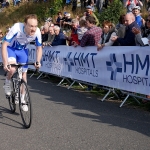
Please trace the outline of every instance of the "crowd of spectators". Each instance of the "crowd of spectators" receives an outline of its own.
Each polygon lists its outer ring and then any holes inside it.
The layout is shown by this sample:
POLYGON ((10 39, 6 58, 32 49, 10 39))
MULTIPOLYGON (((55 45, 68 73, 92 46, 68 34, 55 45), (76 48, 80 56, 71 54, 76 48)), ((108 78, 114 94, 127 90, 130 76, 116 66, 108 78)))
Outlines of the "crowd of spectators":
MULTIPOLYGON (((99 8, 101 4, 99 3, 103 3, 103 8, 108 2, 108 0, 80 0, 82 7, 85 7, 85 11, 82 15, 77 15, 73 19, 70 12, 58 12, 55 21, 50 17, 46 19, 44 24, 41 27, 41 31, 43 47, 46 46, 67 45, 72 46, 78 46, 78 45, 82 47, 87 46, 97 46, 97 49, 100 50, 105 46, 128 46, 143 45, 142 40, 143 37, 146 37, 150 39, 149 32, 149 17, 145 20, 141 15, 141 8, 143 5, 142 1, 138 0, 122 0, 123 3, 127 10, 125 14, 121 15, 118 21, 118 24, 114 24, 109 20, 104 21, 101 26, 97 17, 94 12, 96 8, 100 13, 102 10, 102 8, 99 8)), ((78 0, 73 0, 71 4, 73 5, 72 9, 75 10, 77 6, 78 0)), ((14 5, 21 0, 13 0, 14 5)), ((150 8, 148 8, 147 15, 150 16, 150 8)), ((9 2, 9 0, 2 0, 6 2, 9 2)), ((109 0, 110 3, 114 0, 109 0)))
MULTIPOLYGON (((97 46, 97 49, 100 50, 105 46, 129 46, 144 45, 140 42, 142 41, 142 37, 148 36, 146 37, 150 37, 147 35, 149 30, 147 24, 148 26, 149 19, 146 19, 142 18, 141 13, 141 8, 143 5, 142 1, 132 0, 126 0, 124 3, 127 9, 127 13, 120 16, 119 21, 118 19, 118 24, 112 24, 114 23, 109 20, 105 20, 100 28, 99 23, 99 21, 97 17, 94 12, 93 5, 95 8, 99 0, 95 1, 93 0, 87 1, 87 5, 85 2, 83 6, 86 6, 85 12, 81 15, 80 16, 76 16, 73 18, 71 17, 71 13, 67 12, 61 13, 63 12, 58 12, 58 14, 56 18, 56 20, 52 20, 52 18, 48 18, 43 26, 41 31, 43 43, 43 46, 48 45, 52 46, 53 45, 61 45, 78 46, 78 45, 82 47, 87 46, 97 46), (59 30, 57 34, 56 29, 59 30), (140 38, 141 36, 141 41, 140 41, 139 37, 140 38), (70 34, 67 33, 69 32, 70 34)), ((149 7, 147 14, 148 16, 150 13, 150 9, 149 7)))
MULTIPOLYGON (((77 47, 78 46, 84 47, 87 46, 96 46, 98 51, 102 50, 106 46, 135 46, 137 45, 144 46, 146 44, 142 40, 144 38, 150 39, 150 8, 147 9, 147 17, 146 21, 141 15, 141 8, 143 5, 142 1, 138 0, 126 0, 122 1, 124 4, 127 10, 126 14, 122 14, 119 19, 116 25, 108 19, 104 21, 101 26, 97 17, 94 12, 95 8, 100 12, 102 11, 101 4, 99 3, 103 2, 103 8, 105 2, 106 8, 107 6, 108 0, 89 0, 87 1, 82 1, 85 8, 85 12, 79 16, 72 17, 70 12, 58 12, 55 21, 50 17, 46 19, 44 24, 40 27, 42 38, 42 42, 43 48, 46 46, 52 46, 65 45, 77 47)), ((72 3, 73 7, 71 8, 73 12, 76 8, 78 2, 74 0, 72 3)), ((0 29, 0 42, 3 38, 3 34, 0 29)), ((90 85, 89 88, 93 88, 90 85)), ((148 43, 146 45, 150 45, 148 43)), ((112 2, 113 0, 109 1, 112 2)))
MULTIPOLYGON (((124 3, 126 7, 127 11, 125 14, 121 15, 118 21, 118 24, 115 25, 114 23, 109 20, 105 20, 100 27, 99 21, 97 17, 94 12, 92 5, 87 5, 85 11, 82 15, 73 17, 72 19, 71 13, 67 12, 61 13, 63 12, 59 12, 55 21, 50 18, 46 21, 44 26, 42 28, 41 33, 45 35, 42 36, 43 42, 43 47, 46 46, 50 46, 65 45, 77 47, 78 46, 84 47, 87 46, 97 46, 98 51, 102 50, 105 46, 135 46, 137 45, 144 46, 144 44, 142 40, 142 38, 146 37, 149 41, 150 39, 150 8, 148 8, 147 15, 148 16, 146 20, 141 16, 141 8, 144 4, 140 1, 133 0, 137 3, 135 3, 134 4, 132 0, 127 0, 124 3), (44 29, 47 28, 46 30, 44 29)), ((94 2, 94 7, 96 7, 97 1, 91 1, 93 5, 94 2)), ((146 44, 149 45, 149 43, 146 44)), ((91 88, 90 85, 89 88, 91 88)))

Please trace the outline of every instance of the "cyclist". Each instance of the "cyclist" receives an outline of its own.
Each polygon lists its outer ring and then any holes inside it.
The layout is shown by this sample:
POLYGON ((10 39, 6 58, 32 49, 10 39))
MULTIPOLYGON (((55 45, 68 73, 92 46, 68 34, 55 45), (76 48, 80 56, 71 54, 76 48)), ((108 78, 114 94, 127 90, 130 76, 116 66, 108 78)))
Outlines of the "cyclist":
MULTIPOLYGON (((6 95, 10 95, 11 93, 11 84, 10 80, 16 69, 9 64, 20 63, 27 63, 28 61, 28 53, 27 46, 31 41, 35 40, 36 42, 36 51, 37 49, 36 55, 36 59, 35 68, 40 68, 41 65, 40 62, 42 55, 42 54, 41 33, 39 28, 37 27, 38 25, 37 16, 34 14, 29 14, 31 15, 27 15, 24 20, 24 23, 16 23, 12 26, 10 30, 4 39, 4 41, 2 45, 2 55, 3 63, 4 67, 3 67, 6 72, 7 70, 7 74, 4 87, 5 93, 6 95)), ((22 77, 27 83, 27 70, 28 66, 24 66, 22 70, 22 77)), ((23 111, 28 111, 28 106, 24 104, 22 106, 23 111)), ((24 98, 25 95, 22 92, 21 99, 21 103, 25 103, 24 98)))

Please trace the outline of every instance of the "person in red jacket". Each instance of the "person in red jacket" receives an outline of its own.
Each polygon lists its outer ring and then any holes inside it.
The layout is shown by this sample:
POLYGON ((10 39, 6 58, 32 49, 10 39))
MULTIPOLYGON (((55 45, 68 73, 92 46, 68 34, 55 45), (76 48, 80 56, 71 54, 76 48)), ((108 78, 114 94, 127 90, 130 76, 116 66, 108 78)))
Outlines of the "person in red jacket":
POLYGON ((79 46, 78 33, 77 35, 77 30, 79 26, 79 21, 76 19, 72 19, 71 24, 72 29, 71 30, 71 35, 68 37, 65 38, 69 41, 69 46, 74 45, 74 43, 77 43, 79 46))

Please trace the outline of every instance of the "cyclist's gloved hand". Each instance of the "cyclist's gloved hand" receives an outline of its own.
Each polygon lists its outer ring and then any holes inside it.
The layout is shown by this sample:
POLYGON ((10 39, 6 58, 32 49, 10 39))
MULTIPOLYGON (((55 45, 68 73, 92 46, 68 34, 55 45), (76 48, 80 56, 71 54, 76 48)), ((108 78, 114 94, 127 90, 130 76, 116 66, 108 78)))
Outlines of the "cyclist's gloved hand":
POLYGON ((7 65, 9 64, 3 66, 4 70, 9 72, 11 67, 11 65, 7 65))
POLYGON ((41 63, 39 62, 35 62, 35 68, 38 69, 41 67, 41 63))

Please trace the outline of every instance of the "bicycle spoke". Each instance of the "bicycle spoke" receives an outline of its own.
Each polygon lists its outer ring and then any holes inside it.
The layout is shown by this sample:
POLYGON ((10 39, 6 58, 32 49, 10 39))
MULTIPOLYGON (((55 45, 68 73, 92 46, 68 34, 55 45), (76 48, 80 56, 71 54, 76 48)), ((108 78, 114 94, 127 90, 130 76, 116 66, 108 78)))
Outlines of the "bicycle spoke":
POLYGON ((21 116, 23 123, 26 128, 29 128, 31 126, 32 116, 32 107, 29 93, 28 88, 26 83, 22 80, 21 83, 20 87, 19 91, 20 89, 19 96, 19 104, 21 116), (24 111, 23 108, 24 105, 26 105, 28 109, 28 111, 24 111), (21 95, 24 94, 24 101, 21 100, 21 95), (22 103, 23 101, 23 105, 22 103))

